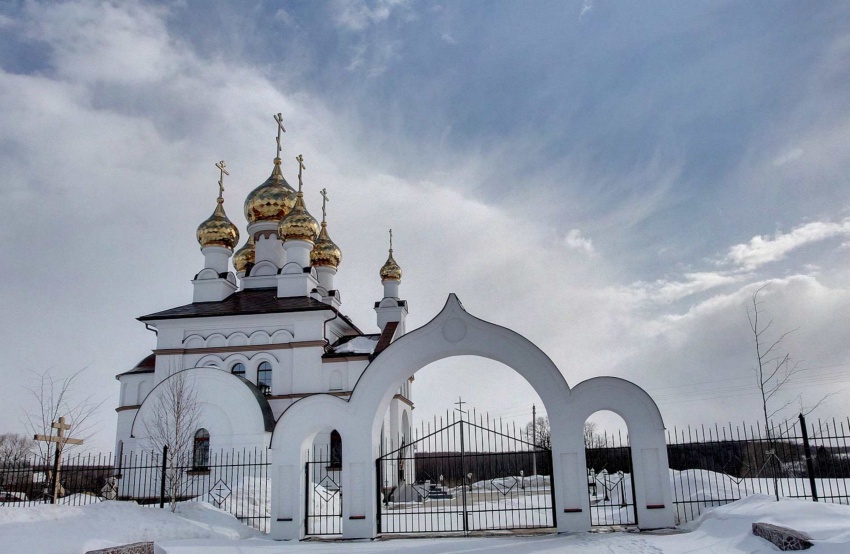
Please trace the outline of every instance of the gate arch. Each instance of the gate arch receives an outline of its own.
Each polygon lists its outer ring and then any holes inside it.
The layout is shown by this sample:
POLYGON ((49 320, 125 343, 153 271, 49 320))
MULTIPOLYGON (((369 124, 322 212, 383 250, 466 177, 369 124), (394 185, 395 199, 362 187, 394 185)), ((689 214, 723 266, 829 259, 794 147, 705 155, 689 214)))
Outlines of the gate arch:
POLYGON ((280 417, 272 440, 274 479, 289 484, 275 483, 272 513, 272 537, 279 539, 301 539, 302 502, 297 492, 304 488, 299 479, 302 447, 318 426, 337 428, 343 436, 343 536, 347 538, 373 538, 376 534, 376 513, 377 505, 374 461, 379 453, 380 432, 383 416, 395 391, 405 380, 430 363, 453 356, 470 355, 492 359, 510 367, 526 379, 541 399, 552 422, 553 487, 559 532, 588 530, 590 526, 583 434, 583 423, 588 414, 618 402, 625 403, 612 410, 624 417, 630 429, 640 430, 632 441, 648 452, 641 468, 654 488, 668 490, 636 495, 651 504, 655 517, 644 517, 645 508, 638 506, 640 521, 658 527, 673 526, 672 505, 670 501, 666 448, 658 448, 664 444, 663 422, 655 404, 643 390, 625 380, 612 378, 595 378, 580 384, 572 391, 561 373, 548 356, 530 341, 510 329, 476 318, 465 311, 455 294, 451 294, 441 312, 427 324, 399 338, 376 357, 362 373, 348 401, 325 395, 306 397, 292 404, 280 417), (581 418, 575 414, 586 408, 591 410, 581 418))

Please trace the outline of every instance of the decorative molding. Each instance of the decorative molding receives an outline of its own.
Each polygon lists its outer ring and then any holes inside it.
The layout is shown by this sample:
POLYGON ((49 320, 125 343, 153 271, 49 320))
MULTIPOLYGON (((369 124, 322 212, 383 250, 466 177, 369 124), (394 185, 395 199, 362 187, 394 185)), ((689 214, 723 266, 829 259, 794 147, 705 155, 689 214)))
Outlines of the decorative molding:
POLYGON ((414 407, 414 406, 413 402, 404 396, 400 394, 395 394, 393 398, 393 399, 397 399, 407 404, 412 408, 414 407))
POLYGON ((116 412, 119 412, 131 410, 137 410, 142 406, 140 405, 129 405, 127 406, 121 406, 115 409, 116 412))
POLYGON ((332 363, 352 361, 369 361, 369 355, 352 355, 350 356, 346 356, 322 357, 322 363, 332 363))
POLYGON ((270 350, 276 350, 298 348, 317 347, 325 347, 325 340, 316 340, 314 341, 305 341, 289 343, 249 345, 237 346, 208 347, 181 349, 157 349, 152 352, 157 355, 181 355, 204 354, 230 353, 255 351, 260 352, 270 350))
POLYGON ((329 391, 327 392, 321 392, 303 393, 279 395, 270 395, 266 396, 266 400, 282 400, 297 399, 322 394, 336 396, 350 396, 353 391, 329 391))

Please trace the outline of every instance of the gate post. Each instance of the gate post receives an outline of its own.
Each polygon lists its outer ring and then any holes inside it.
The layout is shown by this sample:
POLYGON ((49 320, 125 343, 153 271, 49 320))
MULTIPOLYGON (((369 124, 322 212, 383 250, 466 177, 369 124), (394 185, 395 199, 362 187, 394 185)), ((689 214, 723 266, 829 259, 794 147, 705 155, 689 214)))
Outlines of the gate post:
POLYGON ((800 412, 799 417, 801 428, 804 447, 804 451, 809 481, 812 493, 813 502, 818 502, 818 496, 815 478, 814 475, 814 469, 810 446, 807 432, 805 416, 800 412))

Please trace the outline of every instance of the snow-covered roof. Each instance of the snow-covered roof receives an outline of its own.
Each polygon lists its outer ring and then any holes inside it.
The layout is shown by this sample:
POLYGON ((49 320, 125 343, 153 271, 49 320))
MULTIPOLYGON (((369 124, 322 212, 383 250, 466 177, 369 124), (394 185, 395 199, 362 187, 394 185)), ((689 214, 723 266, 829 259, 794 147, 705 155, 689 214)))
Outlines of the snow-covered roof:
POLYGON ((357 336, 336 345, 329 350, 327 354, 338 355, 372 355, 378 342, 379 336, 375 335, 366 335, 364 336, 357 336))

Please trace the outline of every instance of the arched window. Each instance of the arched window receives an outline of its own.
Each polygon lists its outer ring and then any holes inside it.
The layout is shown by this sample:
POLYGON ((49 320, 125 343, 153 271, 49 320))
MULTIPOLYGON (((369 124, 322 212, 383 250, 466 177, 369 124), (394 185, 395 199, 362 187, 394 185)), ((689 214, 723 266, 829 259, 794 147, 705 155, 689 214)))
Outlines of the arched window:
POLYGON ((340 469, 342 466, 342 440, 340 434, 335 430, 333 430, 330 435, 330 453, 329 468, 336 469, 340 469))
POLYGON ((209 441, 210 437, 209 433, 206 429, 202 428, 195 433, 193 449, 193 469, 205 469, 209 463, 209 441))
POLYGON ((272 368, 270 363, 266 361, 259 363, 257 374, 257 385, 261 392, 266 395, 271 395, 272 375, 272 368))
POLYGON ((244 364, 240 363, 236 363, 232 368, 231 371, 233 375, 244 378, 246 370, 244 364))

